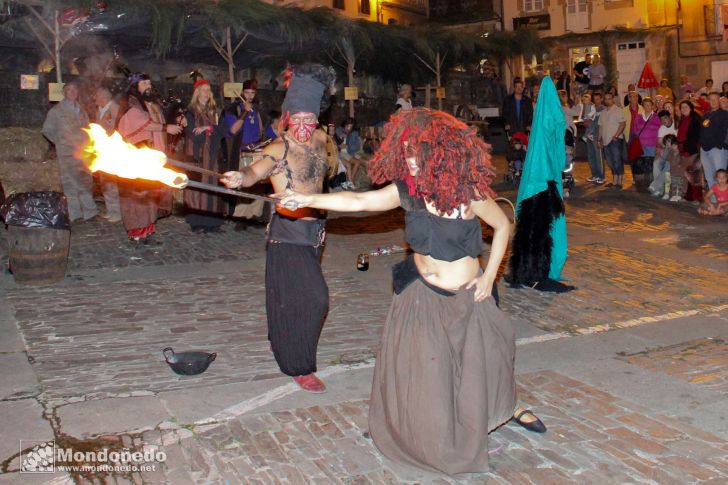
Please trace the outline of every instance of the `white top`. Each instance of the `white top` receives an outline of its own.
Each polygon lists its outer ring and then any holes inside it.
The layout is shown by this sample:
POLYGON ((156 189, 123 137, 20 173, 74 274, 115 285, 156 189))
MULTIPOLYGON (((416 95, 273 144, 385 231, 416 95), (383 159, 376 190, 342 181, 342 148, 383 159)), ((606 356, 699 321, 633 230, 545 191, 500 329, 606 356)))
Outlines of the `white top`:
POLYGON ((401 109, 403 109, 408 110, 413 108, 411 101, 408 101, 401 97, 397 99, 396 104, 397 105, 399 105, 401 109))
POLYGON ((567 124, 567 129, 571 130, 574 135, 576 135, 576 128, 574 120, 574 117, 580 117, 583 105, 579 104, 572 107, 566 106, 562 106, 562 111, 564 115, 565 120, 567 124))
POLYGON ((658 130, 658 143, 662 144, 662 141, 663 137, 669 134, 673 134, 673 135, 677 136, 677 131, 674 121, 671 126, 667 127, 661 124, 658 130))

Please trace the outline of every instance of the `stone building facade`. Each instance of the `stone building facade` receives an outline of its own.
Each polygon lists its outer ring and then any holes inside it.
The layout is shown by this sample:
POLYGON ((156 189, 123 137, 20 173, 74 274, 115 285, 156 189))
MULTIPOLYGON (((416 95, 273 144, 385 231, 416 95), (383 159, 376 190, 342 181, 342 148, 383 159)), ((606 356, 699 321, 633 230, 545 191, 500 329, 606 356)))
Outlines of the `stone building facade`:
POLYGON ((728 79, 728 37, 724 34, 728 20, 728 0, 684 0, 678 3, 661 0, 503 0, 504 28, 511 30, 530 28, 537 29, 541 37, 552 41, 549 53, 541 58, 515 60, 513 72, 504 74, 508 77, 518 76, 534 79, 557 70, 567 70, 572 76, 575 63, 583 59, 586 53, 599 53, 609 72, 608 85, 617 85, 621 96, 629 83, 636 83, 645 64, 649 62, 657 78, 667 78, 673 90, 677 91, 681 75, 687 75, 695 87, 701 86, 706 78, 713 77, 718 85, 728 79))

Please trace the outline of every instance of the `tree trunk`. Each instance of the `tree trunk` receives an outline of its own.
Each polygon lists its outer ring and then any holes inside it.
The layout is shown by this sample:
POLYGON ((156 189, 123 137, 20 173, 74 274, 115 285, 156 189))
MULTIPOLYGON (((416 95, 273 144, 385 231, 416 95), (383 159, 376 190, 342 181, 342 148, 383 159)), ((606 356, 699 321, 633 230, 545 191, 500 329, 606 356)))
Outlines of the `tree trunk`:
MULTIPOLYGON (((351 63, 347 63, 348 85, 353 88, 355 84, 354 71, 354 65, 351 63)), ((349 116, 354 118, 355 112, 355 100, 349 100, 349 116)))
POLYGON ((56 71, 56 75, 57 83, 62 83, 61 52, 61 48, 60 29, 58 19, 58 12, 57 9, 54 13, 54 26, 55 30, 54 35, 54 39, 55 59, 54 59, 56 71))
POLYGON ((436 94, 438 106, 438 110, 442 111, 442 98, 440 97, 438 92, 441 86, 441 60, 440 62, 441 57, 439 51, 436 54, 436 77, 437 89, 436 94))
POLYGON ((231 28, 227 26, 226 31, 226 50, 227 54, 228 68, 229 82, 232 83, 235 81, 234 76, 234 67, 233 54, 231 42, 231 28))

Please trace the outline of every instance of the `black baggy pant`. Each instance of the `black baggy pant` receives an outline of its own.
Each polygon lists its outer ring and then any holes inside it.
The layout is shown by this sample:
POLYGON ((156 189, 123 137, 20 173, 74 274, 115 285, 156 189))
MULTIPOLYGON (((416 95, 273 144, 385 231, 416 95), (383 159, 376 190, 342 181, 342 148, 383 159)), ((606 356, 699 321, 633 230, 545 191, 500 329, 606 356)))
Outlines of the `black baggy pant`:
POLYGON ((275 358, 282 372, 290 376, 307 375, 316 371, 316 356, 319 337, 329 304, 328 288, 322 274, 320 262, 321 247, 268 242, 265 279, 266 287, 266 305, 268 325, 268 335, 275 358))

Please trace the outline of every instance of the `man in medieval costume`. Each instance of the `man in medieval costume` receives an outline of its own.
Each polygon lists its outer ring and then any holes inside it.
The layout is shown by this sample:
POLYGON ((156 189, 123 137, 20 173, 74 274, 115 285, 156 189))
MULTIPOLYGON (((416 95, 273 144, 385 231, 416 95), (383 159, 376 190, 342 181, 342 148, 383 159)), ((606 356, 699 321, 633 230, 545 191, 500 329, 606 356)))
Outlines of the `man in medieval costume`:
MULTIPOLYGON (((328 289, 321 271, 320 258, 325 236, 325 217, 320 211, 308 208, 292 210, 277 205, 267 232, 266 289, 266 305, 268 324, 268 335, 273 353, 282 372, 292 377, 301 388, 310 392, 325 392, 325 385, 316 375, 316 355, 319 336, 328 307, 328 289)), ((226 172, 222 182, 230 188, 248 187, 269 177, 275 192, 280 193, 290 189, 300 193, 311 194, 322 192, 328 168, 325 132, 316 129, 325 94, 334 77, 329 68, 316 64, 306 64, 292 67, 287 94, 282 106, 283 125, 287 125, 286 131, 255 157, 252 164, 237 171, 226 172)))
POLYGON ((556 89, 550 77, 545 77, 542 81, 517 199, 516 230, 512 245, 512 254, 510 260, 510 274, 507 279, 513 287, 530 287, 543 291, 565 292, 575 288, 560 282, 562 269, 567 259, 567 241, 565 213, 563 198, 562 172, 565 167, 565 139, 566 123, 556 89))
MULTIPOLYGON (((126 141, 138 147, 148 147, 164 152, 166 147, 167 134, 176 135, 182 132, 182 127, 175 124, 166 124, 162 109, 157 96, 153 91, 150 77, 144 73, 135 73, 130 78, 130 83, 127 93, 128 109, 119 122, 119 132, 126 141)), ((159 215, 171 212, 172 200, 171 191, 157 182, 144 181, 139 179, 119 180, 119 192, 122 220, 130 241, 149 243, 156 229, 155 223, 159 215)))
POLYGON ((92 219, 99 213, 94 201, 92 192, 93 182, 92 176, 87 166, 76 154, 87 139, 82 129, 87 127, 89 122, 88 116, 79 103, 79 86, 74 80, 64 85, 63 91, 64 99, 51 109, 48 113, 42 128, 43 135, 55 145, 63 191, 66 196, 68 207, 69 217, 72 222, 80 222, 92 219))

